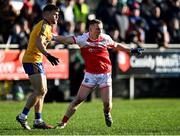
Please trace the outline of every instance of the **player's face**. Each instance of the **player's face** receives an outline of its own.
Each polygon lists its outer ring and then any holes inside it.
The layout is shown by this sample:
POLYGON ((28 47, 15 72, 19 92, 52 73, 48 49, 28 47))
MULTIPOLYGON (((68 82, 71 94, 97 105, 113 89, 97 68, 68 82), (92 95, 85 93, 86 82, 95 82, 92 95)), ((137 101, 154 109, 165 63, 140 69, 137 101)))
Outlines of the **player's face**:
POLYGON ((91 34, 92 35, 97 38, 98 38, 101 33, 102 33, 103 27, 102 23, 98 24, 94 24, 90 26, 89 31, 91 34))
POLYGON ((55 11, 51 11, 48 15, 48 19, 51 24, 57 24, 59 16, 59 12, 54 10, 55 11))

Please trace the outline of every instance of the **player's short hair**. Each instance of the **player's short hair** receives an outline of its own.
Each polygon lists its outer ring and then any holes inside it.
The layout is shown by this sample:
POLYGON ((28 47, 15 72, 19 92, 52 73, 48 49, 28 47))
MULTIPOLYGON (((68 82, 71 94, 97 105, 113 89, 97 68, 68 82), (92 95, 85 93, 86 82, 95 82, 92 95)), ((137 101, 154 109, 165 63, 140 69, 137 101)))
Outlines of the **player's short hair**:
POLYGON ((102 21, 98 19, 92 19, 94 20, 90 20, 89 25, 90 26, 96 24, 102 24, 102 21))
POLYGON ((43 9, 43 13, 49 11, 49 12, 54 11, 54 10, 59 12, 59 8, 55 5, 51 4, 47 4, 43 9))

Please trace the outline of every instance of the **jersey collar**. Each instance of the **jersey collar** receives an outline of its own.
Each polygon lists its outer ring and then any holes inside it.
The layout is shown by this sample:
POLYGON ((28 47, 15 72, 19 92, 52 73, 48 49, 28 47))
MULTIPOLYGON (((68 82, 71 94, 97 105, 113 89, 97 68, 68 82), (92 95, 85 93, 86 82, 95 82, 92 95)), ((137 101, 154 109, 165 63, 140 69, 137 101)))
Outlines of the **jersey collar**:
POLYGON ((88 41, 93 42, 98 42, 102 41, 103 38, 101 34, 97 39, 92 39, 90 38, 90 34, 88 32, 89 38, 88 36, 88 41))

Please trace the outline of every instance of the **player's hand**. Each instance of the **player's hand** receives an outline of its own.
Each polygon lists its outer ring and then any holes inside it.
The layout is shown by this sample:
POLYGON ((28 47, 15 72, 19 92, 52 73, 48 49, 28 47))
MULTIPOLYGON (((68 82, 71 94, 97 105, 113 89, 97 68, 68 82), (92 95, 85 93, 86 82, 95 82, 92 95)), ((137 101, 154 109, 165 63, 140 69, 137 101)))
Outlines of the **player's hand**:
POLYGON ((58 65, 59 61, 59 59, 49 54, 46 55, 47 58, 53 66, 56 65, 58 65))
POLYGON ((52 41, 56 41, 56 35, 53 34, 51 39, 52 41))
POLYGON ((137 48, 131 48, 130 53, 133 54, 141 55, 144 50, 144 49, 139 47, 137 48))

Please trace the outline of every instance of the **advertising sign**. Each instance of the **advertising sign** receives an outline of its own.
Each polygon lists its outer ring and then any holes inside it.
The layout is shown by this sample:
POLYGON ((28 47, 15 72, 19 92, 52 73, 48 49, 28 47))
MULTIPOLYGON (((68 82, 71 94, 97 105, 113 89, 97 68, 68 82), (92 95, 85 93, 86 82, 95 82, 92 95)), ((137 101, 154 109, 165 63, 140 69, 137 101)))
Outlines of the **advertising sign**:
MULTIPOLYGON (((24 52, 24 50, 20 51, 21 50, 0 50, 0 80, 23 80, 28 79, 27 73, 26 75, 24 72, 24 70, 22 66, 22 59, 24 52)), ((43 60, 43 64, 45 69, 45 73, 46 73, 48 79, 68 79, 69 75, 69 53, 67 49, 63 49, 59 50, 49 50, 50 53, 59 58, 60 62, 59 65, 56 66, 52 66, 48 60, 44 57, 43 60)))
POLYGON ((127 75, 145 75, 164 76, 180 76, 180 51, 176 50, 166 50, 162 52, 158 50, 147 50, 142 54, 144 55, 139 56, 131 55, 131 57, 128 53, 119 51, 121 52, 118 53, 118 64, 120 72, 120 74, 127 75))

